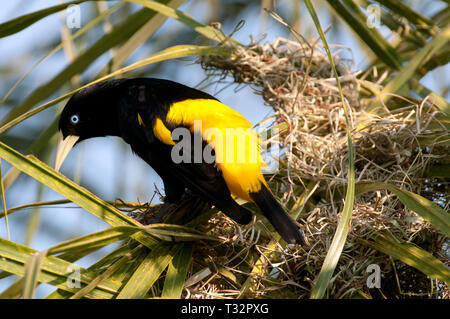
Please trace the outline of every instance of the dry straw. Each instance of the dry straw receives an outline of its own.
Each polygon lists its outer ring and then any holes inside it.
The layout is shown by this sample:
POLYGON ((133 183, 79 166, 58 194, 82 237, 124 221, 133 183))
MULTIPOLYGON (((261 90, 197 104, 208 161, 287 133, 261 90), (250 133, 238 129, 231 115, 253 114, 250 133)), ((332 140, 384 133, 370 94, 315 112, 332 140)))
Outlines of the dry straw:
MULTIPOLYGON (((345 117, 335 79, 329 61, 317 40, 309 43, 280 38, 268 43, 253 42, 247 46, 236 46, 231 56, 203 56, 200 62, 210 78, 225 80, 231 78, 234 83, 250 85, 274 111, 272 124, 281 127, 279 139, 283 153, 280 169, 270 177, 272 189, 294 216, 300 216, 299 222, 310 244, 307 248, 284 248, 270 239, 273 235, 261 221, 255 221, 249 226, 241 227, 221 214, 210 219, 205 229, 223 240, 219 246, 197 244, 190 275, 209 269, 208 275, 185 289, 184 298, 235 298, 241 296, 257 297, 304 298, 309 296, 313 281, 319 272, 335 231, 343 205, 344 189, 347 180, 348 166, 345 117)), ((418 140, 424 136, 439 136, 441 127, 429 123, 436 123, 437 108, 425 99, 419 103, 396 97, 405 106, 394 111, 385 108, 382 114, 374 114, 367 111, 360 85, 366 76, 354 70, 352 60, 339 58, 345 48, 335 46, 334 54, 344 95, 351 109, 357 181, 385 182, 419 194, 425 194, 432 181, 424 178, 424 169, 429 162, 448 161, 449 147, 432 141, 427 147, 420 147, 418 140)), ((329 297, 344 298, 368 292, 366 282, 368 264, 379 264, 384 274, 383 288, 376 297, 397 297, 402 295, 435 296, 449 293, 445 286, 438 289, 436 283, 419 272, 365 246, 358 239, 367 239, 375 233, 384 230, 403 240, 417 242, 443 261, 449 262, 441 247, 447 239, 416 214, 404 207, 394 195, 386 191, 376 191, 357 196, 347 242, 327 292, 329 297)), ((445 199, 440 204, 449 206, 445 199)))

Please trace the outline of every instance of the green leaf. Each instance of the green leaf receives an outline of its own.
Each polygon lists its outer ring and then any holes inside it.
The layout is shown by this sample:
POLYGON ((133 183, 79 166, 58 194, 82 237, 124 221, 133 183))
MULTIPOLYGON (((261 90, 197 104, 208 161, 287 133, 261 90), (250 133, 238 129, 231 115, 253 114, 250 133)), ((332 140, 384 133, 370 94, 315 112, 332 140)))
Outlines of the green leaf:
POLYGON ((366 21, 367 19, 356 5, 351 1, 345 1, 347 6, 343 5, 340 1, 332 0, 327 0, 327 2, 334 10, 348 25, 355 33, 376 55, 380 59, 387 65, 394 69, 401 69, 401 59, 386 39, 374 28, 368 28, 366 21))
POLYGON ((165 298, 176 299, 180 298, 181 296, 189 266, 191 261, 193 249, 193 244, 185 244, 179 252, 175 256, 169 264, 167 272, 161 297, 165 298))
MULTIPOLYGON (((33 156, 23 156, 23 155, 0 142, 0 157, 3 158, 14 166, 43 184, 54 190, 94 215, 113 226, 141 226, 141 224, 121 212, 111 205, 105 202, 84 188, 78 185, 63 175, 57 172, 33 156)), ((157 241, 142 233, 138 233, 132 237, 150 248, 154 246, 157 241)))
POLYGON ((63 252, 83 250, 83 249, 94 248, 94 247, 99 248, 126 238, 138 231, 143 231, 143 228, 130 226, 118 226, 116 227, 111 227, 107 229, 97 232, 75 238, 65 241, 54 246, 48 249, 48 254, 55 254, 63 252))
MULTIPOLYGON (((114 272, 110 277, 110 280, 121 283, 125 281, 119 276, 121 276, 127 273, 127 269, 130 265, 141 261, 144 257, 144 253, 146 256, 147 249, 146 247, 137 243, 131 240, 130 242, 117 248, 109 253, 87 269, 89 271, 91 271, 97 274, 105 269, 107 269, 113 264, 124 256, 128 254, 133 251, 134 260, 127 264, 121 269, 120 274, 116 276, 114 272), (137 251, 133 250, 138 247, 137 251)), ((61 289, 58 289, 46 297, 46 299, 57 299, 61 298, 64 299, 69 298, 74 296, 69 293, 61 289)), ((63 259, 72 257, 72 253, 65 253, 57 257, 63 259)), ((88 286, 92 284, 92 280, 88 285, 88 286)), ((115 297, 114 295, 111 295, 110 298, 115 297)), ((98 283, 94 286, 97 287, 98 283)), ((80 290, 76 291, 79 292, 80 290)))
MULTIPOLYGON (((386 103, 392 97, 392 93, 396 93, 400 89, 412 78, 419 68, 427 62, 437 52, 450 41, 450 25, 429 42, 409 61, 409 63, 402 68, 395 77, 386 84, 380 94, 380 98, 373 102, 368 108, 368 110, 374 112, 381 107, 382 103, 386 103)), ((440 110, 446 113, 449 118, 450 116, 450 104, 446 103, 447 107, 440 110)))
MULTIPOLYGON (((37 156, 43 149, 51 144, 52 138, 56 136, 58 124, 58 120, 55 118, 53 122, 45 129, 43 131, 32 143, 25 151, 26 154, 33 154, 37 156)), ((21 174, 21 171, 15 168, 16 167, 11 167, 3 178, 5 190, 9 188, 18 178, 21 174)))
MULTIPOLYGON (((128 17, 124 22, 114 28, 110 33, 106 34, 87 50, 81 54, 70 64, 61 71, 52 79, 35 90, 18 106, 11 110, 2 123, 2 125, 16 118, 31 109, 34 105, 50 96, 64 84, 70 80, 75 75, 80 74, 99 57, 113 47, 127 40, 156 13, 144 8, 128 17)), ((170 0, 162 0, 161 1, 167 2, 170 0)))
POLYGON ((446 236, 450 236, 450 214, 436 204, 421 196, 412 192, 405 190, 403 190, 393 185, 384 183, 374 182, 362 182, 356 184, 356 194, 358 195, 370 191, 384 189, 393 192, 406 207, 415 212, 438 229, 443 232, 446 236))
MULTIPOLYGON (((263 278, 266 271, 266 266, 267 260, 275 259, 279 257, 279 255, 277 252, 277 248, 279 244, 276 240, 272 240, 265 246, 265 250, 261 252, 259 258, 252 264, 252 268, 250 274, 246 280, 243 284, 240 291, 240 297, 247 298, 249 294, 254 292, 258 290, 259 280, 256 278, 263 278)), ((276 237, 280 237, 277 233, 276 237)))
POLYGON ((348 149, 349 167, 347 189, 342 215, 339 221, 337 228, 321 269, 310 295, 312 299, 322 298, 325 292, 339 259, 346 241, 349 230, 349 226, 353 210, 355 195, 355 178, 354 155, 354 150, 351 137, 352 128, 349 119, 349 113, 348 106, 345 100, 337 71, 329 48, 318 18, 312 3, 310 0, 305 0, 305 4, 313 20, 321 38, 329 60, 333 70, 343 106, 346 123, 348 149))
MULTIPOLYGON (((435 165, 429 166, 426 170, 424 174, 427 177, 435 177, 450 178, 450 164, 443 164, 441 165, 435 165)), ((450 144, 450 136, 447 140, 447 143, 450 144)))
MULTIPOLYGON (((408 84, 409 82, 410 87, 414 88, 414 92, 419 95, 424 99, 427 98, 427 102, 428 101, 436 105, 444 114, 438 114, 435 118, 439 120, 444 124, 445 120, 450 120, 450 103, 444 98, 440 95, 421 84, 419 81, 420 76, 416 74, 413 78, 409 79, 408 84)), ((450 126, 446 125, 447 129, 450 130, 450 126)), ((432 60, 427 60, 430 61, 432 60)))
POLYGON ((167 60, 172 59, 195 55, 228 55, 231 53, 230 49, 221 47, 209 46, 183 45, 180 45, 171 47, 161 51, 147 58, 109 74, 101 78, 91 82, 77 89, 63 95, 55 99, 18 116, 14 118, 0 127, 0 135, 11 128, 25 120, 46 109, 71 96, 84 88, 130 71, 150 64, 167 60))
MULTIPOLYGON (((58 205, 71 203, 71 201, 66 199, 64 200, 39 201, 27 204, 21 205, 14 207, 8 209, 8 215, 9 215, 14 212, 18 211, 22 209, 35 207, 48 206, 58 205)), ((115 206, 116 207, 127 207, 125 208, 135 207, 137 208, 142 206, 141 204, 137 203, 129 202, 125 202, 107 201, 107 203, 108 203, 115 206)), ((0 212, 0 218, 4 217, 5 215, 5 211, 1 211, 3 212, 0 212)))
POLYGON ((22 296, 23 288, 23 278, 19 278, 11 285, 3 291, 0 295, 0 299, 17 299, 21 297, 22 296))
POLYGON ((154 236, 170 242, 177 241, 182 241, 207 240, 218 241, 219 239, 213 236, 209 236, 201 232, 194 229, 178 225, 170 224, 153 224, 142 227, 145 231, 154 236))
POLYGON ((131 260, 138 254, 140 253, 143 246, 141 245, 132 250, 128 252, 122 257, 107 268, 105 271, 95 278, 87 285, 72 296, 71 295, 70 299, 78 299, 83 297, 90 292, 95 288, 103 281, 111 276, 117 271, 122 268, 131 260))
POLYGON ((429 277, 438 279, 450 284, 450 271, 448 267, 428 252, 411 243, 403 242, 399 241, 391 235, 383 234, 377 234, 373 241, 360 240, 365 244, 383 253, 401 261, 408 265, 417 269, 429 277))
MULTIPOLYGON (((76 32, 70 35, 68 39, 71 41, 79 37, 84 34, 106 18, 111 14, 123 6, 126 3, 120 3, 103 12, 90 21, 76 32)), ((13 86, 6 94, 4 98, 0 102, 0 106, 4 104, 5 102, 11 95, 30 74, 42 63, 56 52, 63 47, 63 43, 61 42, 51 50, 31 67, 13 86)))
POLYGON ((38 282, 41 269, 41 264, 47 253, 47 251, 42 252, 36 252, 30 255, 25 265, 25 273, 23 283, 23 299, 33 299, 35 291, 38 282))
MULTIPOLYGON (((66 291, 72 292, 76 292, 77 289, 68 285, 68 283, 73 275, 74 269, 79 269, 79 276, 74 277, 76 283, 87 284, 93 280, 96 276, 94 272, 88 271, 71 263, 54 256, 47 256, 42 259, 38 281, 42 283, 49 283, 66 291)), ((38 252, 28 247, 0 238, 0 269, 18 276, 25 276, 25 266, 30 256, 38 252)), ((117 292, 120 287, 120 283, 110 280, 105 280, 88 295, 89 298, 112 298, 117 292)))
MULTIPOLYGON (((65 9, 71 5, 76 5, 90 0, 76 0, 51 7, 44 9, 28 14, 19 17, 9 21, 0 24, 0 38, 8 36, 18 32, 37 22, 46 17, 50 15, 65 9)), ((98 1, 100 0, 93 0, 98 1)))
MULTIPOLYGON (((262 278, 267 270, 266 264, 268 260, 271 261, 279 259, 278 247, 285 247, 286 243, 280 240, 281 236, 276 233, 272 233, 273 239, 265 245, 265 250, 261 252, 259 258, 252 264, 252 268, 250 274, 242 285, 240 292, 240 297, 243 298, 248 297, 249 294, 258 290, 259 281, 254 278, 262 278)), ((291 211, 290 215, 295 221, 302 217, 302 209, 305 203, 315 190, 318 185, 314 182, 311 182, 306 185, 306 189, 300 195, 297 200, 289 210, 291 211)), ((284 122, 278 127, 280 130, 287 126, 284 122)), ((271 227, 267 222, 263 222, 267 228, 271 227)), ((229 280, 236 281, 235 279, 231 279, 229 280)))
MULTIPOLYGON (((153 17, 144 25, 130 37, 130 39, 120 47, 114 55, 111 68, 113 71, 119 69, 125 62, 130 55, 148 39, 156 32, 167 19, 168 17, 162 14, 158 14, 153 17)), ((168 7, 173 8, 177 8, 186 1, 184 0, 173 0, 168 3, 168 7)))
MULTIPOLYGON (((431 146, 446 145, 450 145, 450 135, 446 132, 441 132, 441 134, 437 133, 416 135, 417 139, 417 140, 420 146, 431 146)), ((425 171, 424 176, 425 177, 432 176, 434 175, 432 174, 437 174, 433 176, 441 176, 438 170, 435 170, 431 167, 425 171)), ((450 174, 444 165, 443 167, 445 175, 442 175, 443 177, 448 176, 446 177, 450 176, 450 174)), ((437 165, 438 168, 441 165, 437 165)))
MULTIPOLYGON (((206 26, 198 22, 191 17, 185 13, 162 4, 154 1, 146 0, 126 0, 124 1, 137 3, 142 5, 150 9, 158 12, 168 17, 173 18, 186 25, 207 38, 215 41, 220 43, 224 42, 228 39, 223 33, 216 29, 210 26, 206 26)), ((239 43, 230 39, 235 45, 239 43)))
POLYGON ((0 159, 0 191, 2 199, 3 209, 4 207, 5 224, 7 232, 7 238, 10 239, 10 232, 8 218, 8 212, 6 202, 6 197, 4 185, 2 176, 1 163, 1 157, 0 159))
POLYGON ((125 286, 123 288, 117 297, 117 299, 141 299, 145 297, 148 291, 166 268, 174 256, 182 246, 182 244, 175 245, 168 243, 161 243, 152 250, 143 261, 136 270, 125 286))
POLYGON ((162 238, 164 240, 171 242, 180 240, 185 241, 192 241, 201 239, 217 241, 218 239, 214 237, 206 235, 199 231, 178 225, 162 224, 153 224, 141 227, 127 226, 121 226, 113 227, 97 232, 71 239, 58 244, 48 249, 48 254, 54 254, 71 251, 78 251, 78 250, 99 248, 129 237, 136 232, 140 232, 162 238))
POLYGON ((397 14, 405 17, 408 22, 414 25, 418 31, 426 32, 429 36, 428 27, 433 27, 434 25, 433 21, 417 12, 413 10, 408 6, 400 1, 396 0, 376 0, 381 4, 397 14))
MULTIPOLYGON (((100 199, 84 188, 78 185, 63 175, 41 162, 33 156, 23 156, 23 155, 0 142, 0 157, 5 159, 14 166, 62 195, 99 218, 114 226, 142 226, 138 222, 124 214, 111 205, 100 199)), ((212 239, 212 238, 190 229, 181 226, 171 225, 151 225, 147 227, 146 232, 151 233, 159 237, 172 239, 172 237, 179 238, 183 240, 206 239, 212 239)), ((132 237, 151 248, 156 244, 155 240, 141 232, 132 237)))
POLYGON ((63 175, 53 169, 33 156, 25 156, 4 144, 0 142, 0 157, 4 159, 17 168, 41 182, 93 214, 114 226, 130 225, 137 226, 141 226, 138 222, 122 213, 115 208, 94 195, 86 189, 81 187, 63 175))
MULTIPOLYGON (((68 200, 57 200, 55 201, 44 201, 27 204, 22 205, 10 208, 7 210, 7 214, 8 216, 15 212, 25 208, 36 207, 48 205, 51 205, 66 204, 71 202, 68 200)), ((5 211, 1 211, 3 212, 0 212, 0 218, 3 218, 5 215, 5 211)))

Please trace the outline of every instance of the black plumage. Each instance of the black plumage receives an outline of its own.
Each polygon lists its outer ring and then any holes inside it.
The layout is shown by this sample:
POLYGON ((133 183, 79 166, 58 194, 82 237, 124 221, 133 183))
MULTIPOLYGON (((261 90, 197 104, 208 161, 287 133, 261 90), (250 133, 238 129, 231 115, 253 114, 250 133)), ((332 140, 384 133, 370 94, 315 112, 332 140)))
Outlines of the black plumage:
MULTIPOLYGON (((57 154, 57 170, 73 145, 88 138, 111 135, 120 137, 131 146, 132 150, 155 170, 163 180, 167 202, 178 202, 187 188, 215 206, 238 223, 246 224, 251 221, 251 212, 237 204, 232 197, 232 183, 237 182, 226 179, 217 163, 203 160, 199 162, 177 162, 173 160, 173 144, 161 139, 160 135, 167 131, 171 133, 175 129, 184 126, 192 131, 192 129, 183 118, 183 114, 189 115, 191 111, 199 111, 199 101, 211 102, 202 104, 204 117, 213 116, 232 122, 228 117, 239 116, 237 120, 245 120, 241 115, 219 103, 217 99, 206 93, 169 80, 146 78, 122 79, 106 81, 81 90, 70 99, 62 112, 59 124, 59 128, 66 143, 57 154), (190 106, 183 109, 179 118, 169 118, 168 114, 178 102, 191 101, 190 106)), ((248 190, 246 198, 256 203, 274 227, 288 243, 305 243, 298 227, 275 199, 265 183, 261 174, 257 191, 248 190)), ((194 155, 194 138, 201 138, 202 149, 210 146, 200 132, 192 132, 191 140, 192 149, 184 150, 194 155)), ((173 143, 180 142, 174 138, 173 143)), ((216 123, 220 126, 224 123, 216 123)))

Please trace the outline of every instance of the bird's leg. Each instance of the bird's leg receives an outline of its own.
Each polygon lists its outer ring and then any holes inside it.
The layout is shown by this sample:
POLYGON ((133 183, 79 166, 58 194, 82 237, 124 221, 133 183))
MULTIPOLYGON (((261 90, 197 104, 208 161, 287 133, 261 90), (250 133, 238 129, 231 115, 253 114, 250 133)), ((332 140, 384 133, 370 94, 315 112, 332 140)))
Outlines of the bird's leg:
POLYGON ((161 204, 159 211, 156 215, 150 222, 150 224, 162 223, 163 221, 168 219, 169 215, 174 212, 179 206, 191 200, 194 196, 190 190, 184 188, 184 192, 179 195, 176 201, 173 201, 173 198, 169 199, 167 195, 163 200, 163 204, 161 204))
POLYGON ((197 195, 189 189, 185 189, 185 190, 178 200, 176 202, 168 201, 167 197, 163 200, 163 204, 161 204, 158 213, 150 220, 149 224, 163 223, 164 222, 168 223, 183 224, 191 220, 197 216, 195 215, 191 215, 195 212, 200 213, 199 208, 206 204, 207 204, 210 209, 213 203, 206 201, 197 195))
POLYGON ((166 216, 176 208, 177 206, 176 204, 168 202, 164 202, 160 207, 159 211, 155 217, 151 220, 149 224, 154 224, 163 222, 166 216))

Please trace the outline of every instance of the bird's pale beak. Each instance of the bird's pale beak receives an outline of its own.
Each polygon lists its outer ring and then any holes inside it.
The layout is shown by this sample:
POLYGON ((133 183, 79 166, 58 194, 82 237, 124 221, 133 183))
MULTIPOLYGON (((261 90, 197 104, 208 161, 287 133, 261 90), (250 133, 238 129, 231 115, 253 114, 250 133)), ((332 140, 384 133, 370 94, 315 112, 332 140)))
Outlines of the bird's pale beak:
POLYGON ((65 159, 75 144, 79 139, 80 137, 78 136, 70 135, 63 139, 62 136, 57 147, 55 166, 55 170, 58 172, 65 159))

